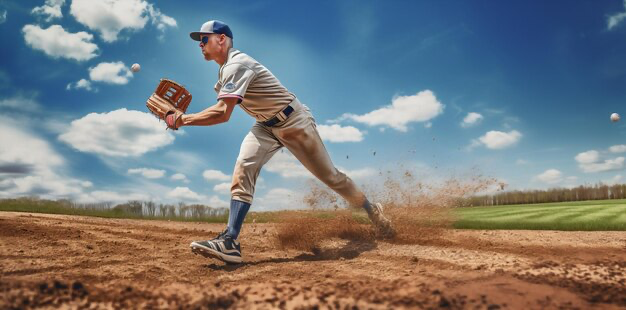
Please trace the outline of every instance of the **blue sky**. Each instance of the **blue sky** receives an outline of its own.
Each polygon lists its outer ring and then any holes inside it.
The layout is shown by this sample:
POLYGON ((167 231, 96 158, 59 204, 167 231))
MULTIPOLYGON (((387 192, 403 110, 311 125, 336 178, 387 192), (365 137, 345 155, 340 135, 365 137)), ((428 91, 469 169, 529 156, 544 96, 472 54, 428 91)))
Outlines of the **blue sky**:
MULTIPOLYGON (((210 127, 187 127, 177 132, 169 131, 146 111, 145 102, 163 76, 183 83, 194 95, 189 111, 194 113, 214 104, 218 65, 204 61, 198 45, 187 36, 209 19, 220 19, 232 27, 235 47, 260 61, 312 110, 334 163, 362 185, 380 187, 387 171, 413 170, 416 178, 427 183, 476 172, 506 182, 508 189, 540 189, 598 183, 625 182, 626 126, 624 122, 611 123, 610 113, 626 114, 626 2, 614 1, 470 1, 318 1, 314 4, 296 1, 127 1, 57 0, 49 1, 0 1, 1 64, 0 69, 0 197, 38 196, 51 199, 66 198, 84 202, 123 201, 130 199, 227 205, 230 175, 242 140, 255 121, 238 108, 228 123, 210 127), (134 62, 142 65, 139 72, 128 71, 134 62)), ((256 211, 300 207, 310 176, 286 150, 273 158, 262 173, 254 204, 256 211)))

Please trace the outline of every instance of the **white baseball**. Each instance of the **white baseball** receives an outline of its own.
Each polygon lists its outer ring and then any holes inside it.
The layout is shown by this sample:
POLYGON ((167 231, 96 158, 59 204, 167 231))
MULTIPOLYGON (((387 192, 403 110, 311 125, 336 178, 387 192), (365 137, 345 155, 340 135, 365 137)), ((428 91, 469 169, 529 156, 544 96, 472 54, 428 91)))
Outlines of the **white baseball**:
POLYGON ((616 122, 620 120, 620 115, 617 113, 612 113, 610 117, 610 118, 612 122, 616 122))
POLYGON ((134 72, 136 72, 140 71, 141 67, 138 63, 136 63, 131 66, 131 70, 134 72))

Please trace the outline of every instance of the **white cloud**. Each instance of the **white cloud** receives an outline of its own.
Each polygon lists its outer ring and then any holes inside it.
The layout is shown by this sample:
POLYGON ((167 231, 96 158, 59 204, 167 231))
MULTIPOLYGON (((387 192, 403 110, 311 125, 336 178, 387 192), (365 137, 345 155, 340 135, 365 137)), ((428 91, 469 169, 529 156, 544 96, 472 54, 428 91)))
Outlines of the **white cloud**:
POLYGON ((363 168, 354 170, 350 170, 339 167, 338 168, 338 169, 354 180, 368 178, 375 176, 379 173, 378 172, 377 170, 372 168, 363 168))
POLYGON ((151 22, 154 25, 161 31, 164 31, 168 27, 177 27, 177 23, 175 19, 169 16, 162 14, 159 9, 154 8, 153 4, 148 4, 148 15, 150 16, 151 22))
POLYGON ((186 176, 187 175, 185 175, 181 173, 177 173, 169 177, 172 179, 170 180, 185 182, 183 183, 188 183, 190 182, 186 176))
POLYGON ((153 198, 146 194, 140 193, 127 192, 122 193, 114 191, 109 191, 97 190, 99 191, 94 191, 77 196, 76 201, 80 203, 101 203, 105 202, 114 203, 124 203, 130 201, 149 201, 153 198))
POLYGON ((208 204, 210 207, 215 208, 229 208, 230 204, 230 201, 223 200, 221 199, 217 196, 211 196, 209 199, 208 204))
POLYGON ((623 175, 619 174, 617 175, 616 175, 612 178, 607 180, 603 180, 602 183, 609 185, 621 184, 622 180, 622 176, 623 175))
POLYGON ((223 182, 225 183, 220 183, 214 186, 213 189, 216 192, 222 194, 230 194, 231 192, 231 186, 232 186, 231 182, 223 182))
POLYGON ((462 121, 461 125, 463 128, 467 128, 475 125, 479 123, 483 118, 483 116, 481 114, 473 112, 471 112, 463 119, 463 123, 462 121))
POLYGON ((206 200, 206 197, 202 195, 196 193, 191 190, 187 187, 176 187, 176 188, 167 193, 167 196, 171 198, 186 202, 197 202, 202 200, 206 200))
MULTIPOLYGON (((0 156, 0 160, 7 162, 21 162, 30 165, 41 165, 38 169, 45 170, 64 164, 63 158, 55 152, 52 149, 46 141, 28 132, 20 130, 21 126, 13 126, 4 125, 7 119, 3 119, 0 123, 4 128, 0 132, 2 144, 9 147, 1 147, 2 152, 0 156)), ((19 125, 12 122, 9 122, 14 125, 19 125)))
POLYGON ((10 147, 0 147, 0 197, 11 197, 31 195, 35 195, 45 198, 55 199, 60 198, 70 198, 81 194, 85 188, 91 186, 91 182, 74 178, 63 172, 66 168, 66 160, 52 148, 49 143, 26 128, 27 124, 7 118, 0 117, 0 140, 2 144, 10 147))
POLYGON ((515 130, 508 132, 494 131, 490 131, 485 134, 478 139, 478 141, 490 149, 503 149, 511 146, 515 144, 519 141, 522 136, 522 134, 515 130))
POLYGON ((312 175, 290 152, 286 151, 282 152, 277 152, 269 161, 264 167, 267 171, 278 174, 286 178, 311 177, 312 175))
POLYGON ((411 96, 399 96, 392 99, 392 104, 362 115, 346 114, 341 119, 351 119, 361 123, 364 123, 370 126, 383 125, 389 126, 399 131, 405 132, 408 130, 407 125, 412 122, 428 122, 443 112, 444 105, 439 102, 432 91, 426 90, 411 96))
POLYGON ((536 179, 548 184, 555 184, 559 183, 563 181, 563 174, 559 170, 553 169, 549 169, 544 172, 536 176, 536 179))
POLYGON ((609 148, 609 151, 613 153, 622 153, 626 152, 626 145, 614 145, 609 148))
MULTIPOLYGON (((616 14, 608 16, 607 21, 607 29, 610 30, 612 29, 621 23, 626 17, 626 12, 621 12, 616 14)), ((624 0, 623 3, 624 8, 626 9, 626 0, 624 0)))
POLYGON ((108 63, 104 62, 99 64, 92 68, 89 68, 89 75, 91 80, 105 83, 121 85, 129 83, 129 78, 133 76, 129 68, 126 67, 124 63, 119 61, 117 62, 108 63))
POLYGON ((80 119, 72 121, 68 130, 59 136, 60 140, 70 145, 79 151, 93 153, 101 155, 126 157, 127 156, 138 156, 174 142, 174 136, 164 129, 164 125, 148 113, 123 109, 119 109, 108 113, 91 113, 80 119))
POLYGON ((254 211, 270 211, 294 209, 304 209, 308 208, 304 204, 301 198, 305 196, 304 195, 289 189, 281 188, 274 188, 261 197, 255 198, 254 203, 254 211))
POLYGON ((51 21, 55 18, 60 18, 63 16, 61 11, 61 7, 65 2, 65 0, 46 0, 44 5, 39 7, 35 7, 31 12, 32 14, 37 15, 43 16, 47 22, 51 21))
POLYGON ((539 181, 546 184, 554 186, 558 185, 559 187, 570 188, 577 187, 576 183, 578 179, 576 176, 566 176, 560 171, 556 169, 549 169, 534 177, 533 176, 533 180, 539 181))
POLYGON ((359 142, 363 140, 363 133, 356 128, 352 126, 341 126, 337 124, 331 125, 316 125, 321 138, 326 141, 333 142, 359 142))
POLYGON ((516 162, 517 165, 525 165, 529 163, 527 160, 521 159, 517 159, 516 162))
POLYGON ((139 190, 131 190, 127 185, 122 191, 98 190, 87 192, 94 186, 92 182, 75 178, 68 174, 68 161, 58 154, 48 142, 29 129, 29 123, 18 121, 0 116, 0 141, 12 147, 0 148, 0 198, 8 198, 26 196, 37 196, 44 199, 57 199, 66 198, 80 203, 113 202, 117 203, 132 200, 150 200, 167 191, 156 191, 152 190, 147 194, 149 186, 142 185, 139 190))
POLYGON ((265 183, 265 179, 263 177, 259 176, 257 179, 255 187, 257 189, 261 189, 266 188, 265 183))
POLYGON ((187 174, 187 175, 196 174, 202 167, 206 165, 205 158, 195 153, 190 152, 186 151, 182 151, 179 149, 168 149, 164 154, 164 161, 162 164, 164 168, 171 170, 176 171, 187 174))
POLYGON ((0 100, 0 107, 3 110, 10 109, 15 110, 19 110, 29 112, 40 111, 41 107, 39 103, 33 99, 24 97, 18 95, 10 98, 0 100))
POLYGON ((46 29, 43 29, 35 25, 25 25, 22 29, 27 45, 36 50, 41 50, 46 54, 54 58, 63 58, 74 59, 78 61, 83 61, 91 59, 97 56, 98 46, 90 41, 94 38, 91 34, 85 32, 71 33, 66 32, 60 25, 53 25, 46 29))
POLYGON ((584 165, 585 164, 589 164, 597 162, 599 159, 599 152, 594 150, 584 152, 580 153, 575 156, 575 160, 580 164, 584 165))
MULTIPOLYGON (((618 157, 611 159, 602 160, 600 152, 594 150, 590 150, 588 151, 579 153, 575 157, 575 159, 578 163, 581 170, 586 173, 601 172, 624 169, 624 157, 618 157)), ((624 150, 623 145, 615 145, 609 148, 610 153, 618 153, 624 150)))
POLYGON ((617 26, 620 23, 626 18, 626 12, 622 12, 614 15, 609 16, 607 20, 607 29, 610 30, 617 26))
POLYGON ((624 168, 624 163, 625 157, 618 157, 613 159, 607 159, 602 162, 584 163, 579 163, 579 167, 586 173, 601 172, 617 170, 620 170, 624 168))
POLYGON ((463 149, 466 151, 470 151, 477 147, 484 145, 479 141, 476 139, 472 139, 470 145, 467 146, 463 149))
POLYGON ((134 168, 132 169, 128 169, 127 173, 132 174, 139 174, 146 178, 151 179, 155 179, 162 178, 165 174, 165 170, 161 170, 148 168, 134 168))
POLYGON ((4 11, 0 11, 0 24, 4 23, 5 21, 6 23, 7 17, 7 12, 6 10, 4 11))
POLYGON ((78 90, 79 89, 83 88, 89 91, 90 90, 92 90, 91 86, 91 82, 85 79, 82 79, 78 81, 75 86, 78 90))
POLYGON ((232 179, 232 177, 223 173, 223 172, 216 170, 204 170, 203 175, 204 179, 210 182, 213 181, 228 181, 232 179))
POLYGON ((91 85, 92 85, 90 81, 85 79, 82 79, 74 83, 70 83, 66 86, 66 90, 77 89, 84 89, 88 91, 96 90, 91 87, 91 85))
POLYGON ((95 31, 100 33, 104 41, 109 42, 113 42, 117 40, 120 32, 126 29, 130 31, 137 31, 143 29, 147 22, 150 20, 152 24, 162 31, 168 26, 175 27, 177 22, 172 18, 163 14, 151 4, 143 0, 109 0, 103 1, 81 0, 73 0, 69 11, 76 19, 80 23, 95 31))

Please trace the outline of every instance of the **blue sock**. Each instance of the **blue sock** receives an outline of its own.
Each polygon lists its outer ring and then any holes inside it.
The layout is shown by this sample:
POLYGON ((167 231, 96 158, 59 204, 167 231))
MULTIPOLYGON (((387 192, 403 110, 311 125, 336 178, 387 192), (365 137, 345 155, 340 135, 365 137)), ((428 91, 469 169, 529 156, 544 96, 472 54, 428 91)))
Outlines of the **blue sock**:
POLYGON ((365 199, 364 204, 363 202, 363 207, 370 217, 373 213, 373 208, 369 200, 365 199))
POLYGON ((251 205, 248 203, 236 200, 231 200, 229 217, 228 226, 228 233, 233 239, 237 239, 239 234, 246 215, 251 205))

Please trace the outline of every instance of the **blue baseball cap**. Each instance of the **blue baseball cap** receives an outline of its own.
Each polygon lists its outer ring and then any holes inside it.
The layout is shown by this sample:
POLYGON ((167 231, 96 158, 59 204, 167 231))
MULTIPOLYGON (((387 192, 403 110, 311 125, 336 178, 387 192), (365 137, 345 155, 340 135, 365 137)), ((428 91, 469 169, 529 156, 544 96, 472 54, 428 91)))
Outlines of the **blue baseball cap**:
POLYGON ((223 34, 233 39, 233 35, 228 25, 220 21, 216 20, 211 20, 204 23, 201 27, 200 31, 196 32, 191 32, 190 35, 191 38, 196 41, 200 41, 200 36, 204 34, 223 34))

